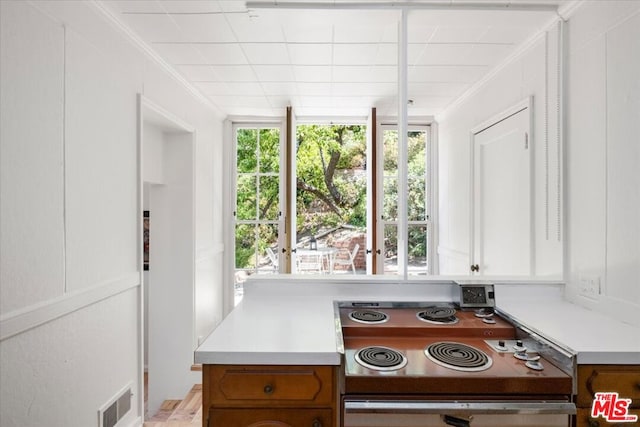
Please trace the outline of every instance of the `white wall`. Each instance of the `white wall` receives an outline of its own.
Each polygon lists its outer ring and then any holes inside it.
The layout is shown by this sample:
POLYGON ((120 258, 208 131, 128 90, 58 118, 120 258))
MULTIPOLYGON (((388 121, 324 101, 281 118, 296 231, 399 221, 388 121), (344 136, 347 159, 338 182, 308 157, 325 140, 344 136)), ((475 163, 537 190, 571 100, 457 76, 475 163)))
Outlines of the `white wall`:
POLYGON ((128 40, 94 2, 42 2, 2 1, 0 5, 0 193, 1 197, 0 274, 0 426, 97 426, 97 410, 127 383, 133 383, 134 403, 123 425, 140 424, 143 414, 139 403, 142 372, 142 312, 138 248, 139 207, 137 176, 137 93, 141 93, 196 128, 196 249, 198 265, 195 281, 207 301, 198 301, 200 335, 209 332, 222 314, 222 283, 216 254, 221 248, 221 225, 213 225, 220 214, 221 175, 220 158, 222 135, 220 118, 128 40))
POLYGON ((569 254, 568 267, 569 275, 568 298, 577 303, 611 315, 621 320, 640 326, 640 319, 637 315, 640 305, 640 78, 640 2, 622 1, 585 2, 569 20, 567 147, 569 254), (600 282, 600 293, 588 298, 581 295, 582 281, 592 279, 600 282))
POLYGON ((557 103, 558 73, 558 28, 554 24, 548 31, 532 41, 530 45, 461 101, 436 118, 439 124, 438 152, 439 160, 439 244, 440 274, 469 274, 470 231, 470 133, 472 129, 533 95, 533 134, 530 139, 534 152, 534 179, 533 210, 535 242, 535 275, 560 278, 562 274, 562 242, 564 238, 561 223, 561 206, 558 202, 560 167, 557 103))

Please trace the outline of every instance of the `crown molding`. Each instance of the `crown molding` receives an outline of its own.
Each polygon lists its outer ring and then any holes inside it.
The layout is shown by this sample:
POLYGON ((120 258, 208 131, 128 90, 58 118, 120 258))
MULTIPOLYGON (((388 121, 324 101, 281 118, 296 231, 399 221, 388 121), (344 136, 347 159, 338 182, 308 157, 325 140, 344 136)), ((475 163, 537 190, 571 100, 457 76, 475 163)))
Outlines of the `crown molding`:
POLYGON ((117 29, 136 47, 144 53, 157 65, 168 74, 198 101, 208 108, 219 118, 224 119, 226 115, 201 92, 185 78, 171 65, 167 62, 150 46, 116 16, 112 12, 101 0, 91 0, 91 4, 117 29))

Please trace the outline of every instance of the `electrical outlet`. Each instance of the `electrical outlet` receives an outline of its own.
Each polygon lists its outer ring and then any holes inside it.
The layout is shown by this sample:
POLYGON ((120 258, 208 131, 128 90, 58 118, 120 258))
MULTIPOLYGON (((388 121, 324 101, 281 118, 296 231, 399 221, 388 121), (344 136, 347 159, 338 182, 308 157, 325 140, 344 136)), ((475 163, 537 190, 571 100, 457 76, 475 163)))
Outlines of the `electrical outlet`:
POLYGON ((583 296, 594 300, 598 298, 600 294, 600 277, 596 276, 582 276, 580 279, 580 294, 583 296))

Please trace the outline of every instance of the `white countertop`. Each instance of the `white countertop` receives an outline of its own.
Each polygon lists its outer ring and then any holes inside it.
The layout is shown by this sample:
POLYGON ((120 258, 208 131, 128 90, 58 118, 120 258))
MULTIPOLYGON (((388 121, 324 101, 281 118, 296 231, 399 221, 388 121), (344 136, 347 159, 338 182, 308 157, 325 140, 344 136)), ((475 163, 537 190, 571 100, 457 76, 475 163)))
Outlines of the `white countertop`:
MULTIPOLYGON (((242 302, 232 311, 195 352, 195 363, 208 364, 339 365, 341 357, 334 308, 334 301, 417 301, 434 302, 451 300, 451 285, 441 280, 430 283, 390 283, 383 281, 354 281, 328 283, 326 279, 279 277, 270 280, 250 281, 245 284, 245 295, 242 302)), ((562 300, 562 284, 529 283, 525 284, 496 284, 497 307, 532 330, 573 351, 579 364, 640 364, 640 329, 562 300)))

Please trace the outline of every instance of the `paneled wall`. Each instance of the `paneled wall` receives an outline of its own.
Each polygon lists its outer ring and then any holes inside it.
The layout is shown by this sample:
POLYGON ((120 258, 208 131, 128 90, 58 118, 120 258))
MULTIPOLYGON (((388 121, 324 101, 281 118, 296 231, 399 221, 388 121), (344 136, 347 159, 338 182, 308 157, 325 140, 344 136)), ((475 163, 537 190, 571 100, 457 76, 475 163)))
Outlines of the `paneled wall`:
POLYGON ((221 169, 221 120, 213 109, 192 94, 122 32, 96 2, 4 1, 0 3, 0 194, 1 198, 0 263, 0 416, 1 426, 97 426, 97 410, 127 384, 132 384, 133 406, 122 425, 141 425, 142 333, 141 275, 138 266, 138 229, 140 208, 137 161, 138 93, 195 127, 196 189, 195 216, 197 265, 195 283, 199 299, 196 316, 198 335, 207 334, 222 317, 222 279, 217 271, 222 229, 213 222, 220 217, 221 169))
POLYGON ((637 315, 640 303, 640 78, 640 2, 624 1, 585 2, 570 19, 568 29, 568 58, 567 167, 568 180, 569 274, 568 298, 576 303, 604 312, 629 323, 640 325, 640 319, 637 315), (595 282, 596 293, 584 292, 585 283, 595 282))
POLYGON ((474 128, 531 96, 533 100, 532 131, 529 142, 533 148, 533 207, 535 262, 535 276, 561 278, 564 232, 562 225, 562 206, 560 202, 561 168, 560 136, 558 127, 559 35, 559 24, 550 23, 549 29, 534 39, 507 63, 473 91, 435 119, 439 122, 438 150, 439 184, 439 245, 438 249, 440 274, 469 274, 471 195, 471 176, 470 133, 474 128))

